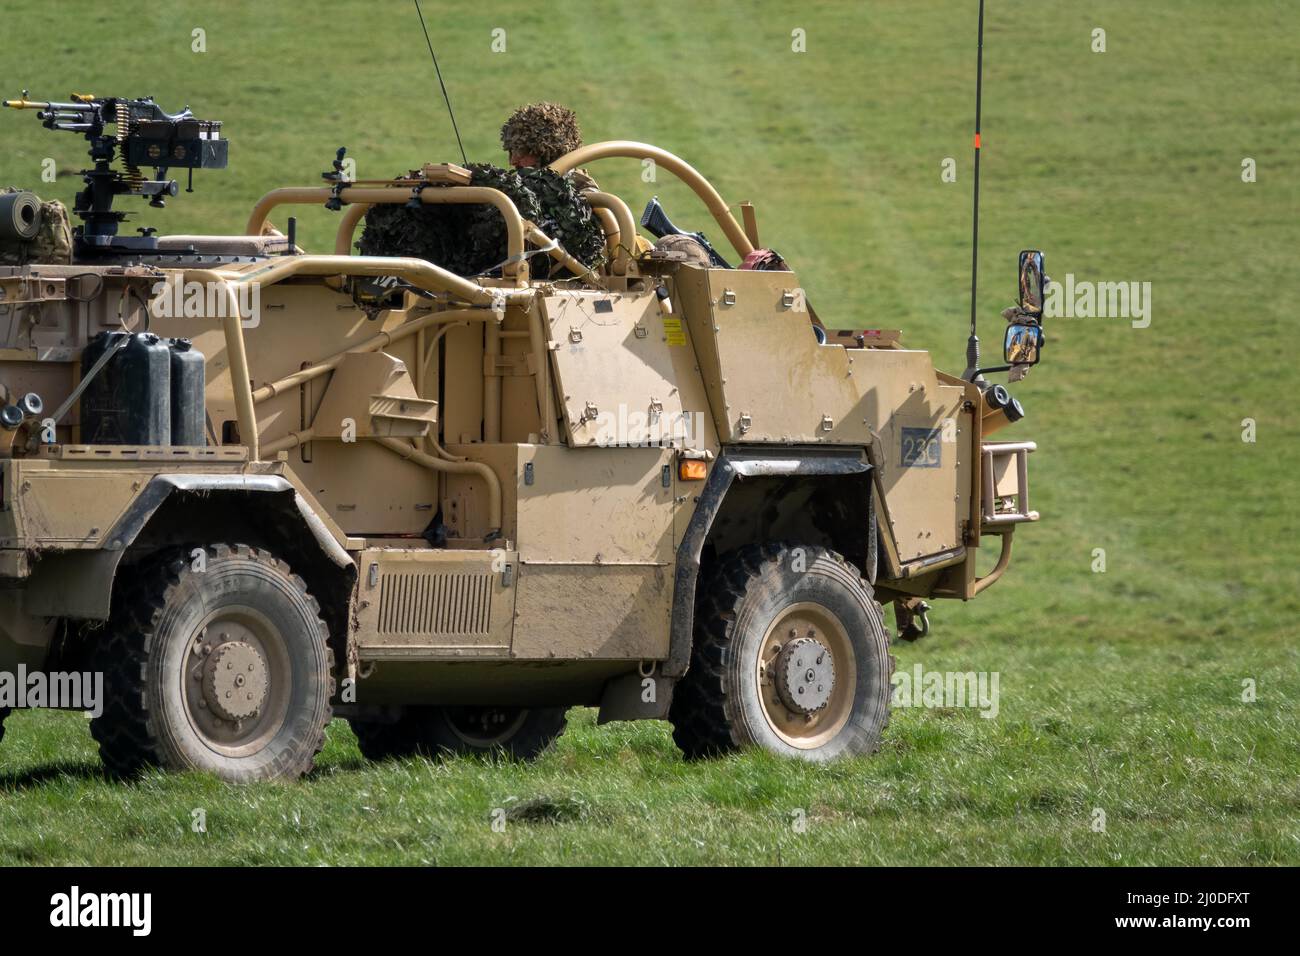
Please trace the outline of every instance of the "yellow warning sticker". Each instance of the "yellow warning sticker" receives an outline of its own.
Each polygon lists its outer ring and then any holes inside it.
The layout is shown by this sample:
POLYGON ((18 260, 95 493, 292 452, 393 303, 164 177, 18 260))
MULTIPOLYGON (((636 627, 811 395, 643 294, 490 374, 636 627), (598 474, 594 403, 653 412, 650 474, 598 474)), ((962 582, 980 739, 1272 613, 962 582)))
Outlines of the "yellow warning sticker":
POLYGON ((673 317, 665 317, 664 322, 665 340, 671 346, 685 346, 687 342, 681 319, 673 317))

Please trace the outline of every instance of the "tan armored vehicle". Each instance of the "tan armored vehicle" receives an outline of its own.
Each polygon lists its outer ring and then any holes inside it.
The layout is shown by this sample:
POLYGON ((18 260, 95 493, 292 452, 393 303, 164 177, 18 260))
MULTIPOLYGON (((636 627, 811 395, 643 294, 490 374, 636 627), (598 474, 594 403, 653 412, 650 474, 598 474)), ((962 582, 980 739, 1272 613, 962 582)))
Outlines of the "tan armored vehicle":
MULTIPOLYGON (((1038 518, 1027 501, 1027 442, 991 442, 989 436, 1023 414, 1003 388, 944 374, 890 330, 828 331, 811 311, 797 276, 761 246, 752 205, 738 223, 708 181, 678 157, 648 144, 611 141, 582 147, 551 164, 560 174, 611 157, 650 159, 697 194, 744 265, 728 269, 635 239, 639 227, 624 200, 593 188, 583 193, 606 232, 606 255, 594 269, 580 264, 497 190, 467 186, 463 168, 430 165, 401 180, 271 190, 253 207, 243 235, 119 235, 113 195, 174 196, 167 170, 225 166, 227 144, 217 123, 164 113, 150 101, 82 98, 37 107, 47 126, 86 134, 95 163, 75 209, 82 222, 63 261, 20 261, 0 268, 0 470, 0 672, 104 673, 102 712, 91 724, 106 766, 121 774, 145 765, 208 770, 231 782, 299 775, 310 769, 332 715, 348 718, 367 756, 499 750, 530 757, 562 733, 568 706, 599 706, 600 720, 667 719, 690 757, 754 746, 813 761, 873 751, 887 722, 892 664, 881 602, 895 602, 903 638, 923 633, 927 598, 973 599, 1006 570, 1015 525, 1038 518), (467 279, 423 260, 349 254, 366 209, 385 203, 489 204, 503 219, 510 253, 496 275, 467 279), (312 208, 339 221, 334 250, 308 254, 270 224, 312 208), (1001 552, 982 576, 975 558, 992 537, 1001 552), (570 275, 538 282, 540 255, 570 275)), ((1006 334, 1020 370, 1038 360, 1041 256, 1026 254, 1028 300, 1006 334)), ((48 224, 26 193, 0 203, 0 237, 21 252, 48 224)))

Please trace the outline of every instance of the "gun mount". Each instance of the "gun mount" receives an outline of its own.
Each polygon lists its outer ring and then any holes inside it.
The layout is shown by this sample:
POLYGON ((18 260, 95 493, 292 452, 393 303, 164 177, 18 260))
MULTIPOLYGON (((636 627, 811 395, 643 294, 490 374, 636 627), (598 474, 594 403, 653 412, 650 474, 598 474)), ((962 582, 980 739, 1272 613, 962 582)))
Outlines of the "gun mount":
POLYGON ((37 117, 47 129, 83 134, 88 142, 93 168, 81 171, 86 187, 76 195, 73 213, 85 223, 74 230, 74 253, 81 258, 156 251, 157 242, 147 227, 136 237, 117 236, 119 226, 128 214, 111 208, 116 195, 148 197, 150 207, 164 208, 166 197, 178 195, 178 183, 165 177, 170 168, 189 169, 187 192, 192 192, 194 168, 225 169, 228 159, 228 141, 221 138, 221 121, 197 119, 187 107, 175 114, 168 114, 149 97, 130 99, 117 97, 97 98, 89 94, 71 94, 71 103, 30 101, 25 89, 20 99, 3 101, 5 108, 38 110, 37 117), (147 179, 140 168, 153 167, 154 179, 147 179), (113 160, 120 160, 123 169, 113 169, 113 160))

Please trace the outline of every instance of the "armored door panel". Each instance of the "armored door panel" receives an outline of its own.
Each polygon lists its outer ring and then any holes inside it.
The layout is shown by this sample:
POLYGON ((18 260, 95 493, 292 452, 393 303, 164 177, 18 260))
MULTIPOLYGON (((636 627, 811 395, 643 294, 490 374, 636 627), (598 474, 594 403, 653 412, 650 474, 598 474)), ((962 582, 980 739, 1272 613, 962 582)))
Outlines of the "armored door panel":
POLYGON ((525 564, 521 569, 518 604, 518 634, 510 656, 521 659, 585 658, 636 660, 661 660, 668 656, 673 576, 671 567, 627 564, 596 566, 525 564))
POLYGON ((686 435, 690 423, 683 412, 671 350, 685 336, 679 320, 663 316, 654 293, 638 295, 576 292, 546 298, 545 310, 550 332, 552 361, 570 445, 642 445, 686 435))
POLYGON ((518 486, 518 548, 523 564, 630 564, 668 565, 673 559, 673 520, 674 500, 672 469, 676 451, 659 448, 596 448, 576 450, 561 446, 524 446, 520 446, 518 486))
POLYGON ((517 490, 520 569, 513 657, 541 659, 556 657, 638 659, 658 659, 666 655, 672 590, 674 502, 672 467, 677 452, 661 448, 569 448, 565 446, 520 446, 520 472, 517 490))
POLYGON ((862 370, 855 366, 857 355, 837 345, 818 346, 797 277, 793 273, 728 270, 709 270, 705 288, 689 298, 686 304, 688 326, 700 348, 706 383, 712 395, 720 436, 724 442, 838 443, 869 443, 870 434, 858 410, 865 384, 859 378, 862 370))

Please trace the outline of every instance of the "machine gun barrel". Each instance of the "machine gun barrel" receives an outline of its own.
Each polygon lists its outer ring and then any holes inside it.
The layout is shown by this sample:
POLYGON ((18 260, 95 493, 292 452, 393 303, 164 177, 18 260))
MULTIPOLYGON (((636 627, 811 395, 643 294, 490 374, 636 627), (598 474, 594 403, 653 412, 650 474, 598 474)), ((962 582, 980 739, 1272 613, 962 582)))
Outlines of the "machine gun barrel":
POLYGON ((17 109, 37 110, 63 112, 74 112, 79 114, 90 113, 94 111, 94 103, 86 102, 78 102, 68 103, 41 101, 31 101, 24 98, 13 100, 3 100, 3 106, 8 108, 17 109))

